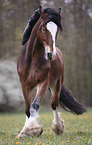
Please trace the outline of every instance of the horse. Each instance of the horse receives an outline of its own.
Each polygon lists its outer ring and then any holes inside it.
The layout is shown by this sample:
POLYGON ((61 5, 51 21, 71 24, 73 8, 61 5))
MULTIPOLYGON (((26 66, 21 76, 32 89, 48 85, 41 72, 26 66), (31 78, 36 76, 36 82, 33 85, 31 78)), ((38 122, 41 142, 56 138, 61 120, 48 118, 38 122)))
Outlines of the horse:
POLYGON ((83 113, 87 111, 84 105, 80 103, 73 97, 71 92, 64 86, 64 69, 62 53, 56 46, 55 43, 57 33, 59 29, 62 31, 62 27, 60 10, 61 9, 57 10, 50 8, 49 10, 49 14, 44 12, 42 7, 40 5, 39 7, 39 12, 40 16, 36 23, 35 23, 33 27, 29 38, 25 45, 23 47, 19 55, 17 63, 17 69, 23 93, 25 102, 25 109, 26 119, 25 124, 23 128, 20 132, 17 137, 19 138, 23 138, 28 136, 33 137, 35 137, 41 135, 43 131, 42 125, 40 124, 39 117, 38 113, 41 101, 46 90, 47 89, 49 89, 51 93, 52 97, 51 98, 51 107, 53 111, 54 119, 52 125, 52 130, 58 135, 62 134, 64 131, 64 122, 62 118, 60 113, 57 111, 59 103, 65 110, 66 110, 78 115, 83 113), (32 92, 35 87, 37 88, 37 89, 36 95, 32 103, 32 92))

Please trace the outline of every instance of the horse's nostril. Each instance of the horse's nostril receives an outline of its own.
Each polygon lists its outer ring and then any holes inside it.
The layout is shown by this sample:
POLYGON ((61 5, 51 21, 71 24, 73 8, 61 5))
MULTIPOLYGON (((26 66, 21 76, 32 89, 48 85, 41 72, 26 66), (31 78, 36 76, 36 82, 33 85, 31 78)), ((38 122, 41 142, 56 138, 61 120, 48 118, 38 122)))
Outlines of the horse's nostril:
POLYGON ((47 53, 47 56, 50 61, 52 58, 52 54, 51 53, 47 53))

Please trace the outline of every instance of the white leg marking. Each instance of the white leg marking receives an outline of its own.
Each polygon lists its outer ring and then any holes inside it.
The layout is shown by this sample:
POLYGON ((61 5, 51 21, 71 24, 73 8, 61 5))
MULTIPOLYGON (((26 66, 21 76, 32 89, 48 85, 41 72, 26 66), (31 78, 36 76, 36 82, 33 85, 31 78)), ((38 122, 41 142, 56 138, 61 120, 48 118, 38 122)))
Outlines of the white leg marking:
POLYGON ((42 126, 40 124, 39 120, 39 116, 36 112, 35 116, 32 117, 30 116, 29 120, 26 116, 26 121, 24 126, 20 133, 17 137, 19 138, 23 138, 28 136, 32 137, 41 135, 42 131, 43 131, 42 126))
POLYGON ((53 45, 53 55, 56 55, 56 51, 55 40, 57 30, 57 26, 54 22, 50 21, 52 22, 47 23, 47 28, 51 34, 52 35, 53 45))
POLYGON ((28 121, 28 118, 26 114, 26 118, 25 125, 26 125, 28 121))
POLYGON ((53 109, 54 120, 53 121, 55 125, 58 125, 59 123, 59 119, 58 114, 56 110, 54 111, 53 109))
POLYGON ((59 113, 55 110, 54 112, 53 110, 54 118, 52 126, 52 130, 58 135, 62 134, 64 131, 64 121, 61 117, 61 113, 59 111, 59 113))

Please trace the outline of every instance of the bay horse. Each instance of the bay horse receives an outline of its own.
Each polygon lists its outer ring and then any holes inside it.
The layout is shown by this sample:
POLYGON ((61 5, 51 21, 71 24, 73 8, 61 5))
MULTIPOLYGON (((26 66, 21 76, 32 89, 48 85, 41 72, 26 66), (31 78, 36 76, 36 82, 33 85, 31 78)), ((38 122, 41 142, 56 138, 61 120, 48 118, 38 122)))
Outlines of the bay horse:
POLYGON ((64 71, 63 60, 61 51, 57 48, 55 44, 55 40, 58 30, 58 29, 62 29, 60 10, 60 8, 58 11, 54 9, 50 8, 49 10, 49 14, 44 12, 42 7, 40 5, 39 8, 39 12, 40 16, 33 28, 30 36, 28 40, 25 45, 24 45, 18 58, 17 67, 18 74, 20 78, 21 85, 25 101, 25 105, 26 121, 24 126, 22 130, 18 135, 17 137, 20 138, 26 137, 28 136, 33 137, 41 135, 41 134, 43 130, 41 125, 39 121, 39 117, 38 112, 41 100, 47 88, 49 88, 50 91, 52 95, 51 102, 51 106, 53 111, 54 117, 53 123, 52 126, 52 130, 58 135, 63 133, 64 131, 64 122, 61 117, 61 116, 57 111, 58 106, 59 104, 65 109, 72 112, 77 115, 81 114, 86 111, 86 110, 85 106, 81 104, 74 98, 69 90, 63 85, 64 75, 64 71), (32 103, 32 92, 35 87, 37 87, 37 93, 32 103))

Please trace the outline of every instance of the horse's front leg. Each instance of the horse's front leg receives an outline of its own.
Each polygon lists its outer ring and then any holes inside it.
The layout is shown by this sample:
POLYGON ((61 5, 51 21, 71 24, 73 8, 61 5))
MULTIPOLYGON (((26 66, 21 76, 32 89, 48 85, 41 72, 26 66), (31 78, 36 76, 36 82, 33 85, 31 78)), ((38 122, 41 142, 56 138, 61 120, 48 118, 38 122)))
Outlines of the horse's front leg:
POLYGON ((60 86, 60 81, 58 81, 52 88, 51 86, 52 99, 51 106, 53 110, 54 119, 52 125, 52 130, 58 135, 62 134, 64 131, 64 122, 61 116, 61 113, 56 111, 58 110, 57 109, 59 101, 61 86, 60 88, 61 84, 60 86))
POLYGON ((41 125, 40 124, 38 112, 40 105, 41 100, 45 91, 46 91, 47 85, 47 81, 45 81, 37 85, 37 91, 36 96, 34 100, 31 105, 30 110, 30 116, 29 121, 30 119, 30 125, 31 129, 30 136, 34 137, 32 136, 38 136, 42 134, 43 130, 41 125))
POLYGON ((32 115, 34 117, 38 111, 39 109, 40 103, 44 93, 46 91, 48 83, 47 85, 47 81, 45 81, 37 85, 37 91, 36 96, 34 100, 31 105, 30 110, 31 117, 32 115))
POLYGON ((57 110, 53 110, 54 119, 52 125, 52 129, 55 133, 55 134, 59 135, 63 133, 64 131, 64 120, 63 120, 60 112, 57 112, 57 110))
POLYGON ((38 112, 39 108, 40 104, 39 106, 42 97, 47 87, 47 82, 45 81, 37 85, 37 91, 36 96, 30 107, 30 115, 29 119, 27 115, 26 117, 26 121, 24 126, 22 130, 18 136, 18 138, 22 138, 28 136, 32 137, 41 135, 41 134, 43 130, 39 120, 39 117, 38 112))

